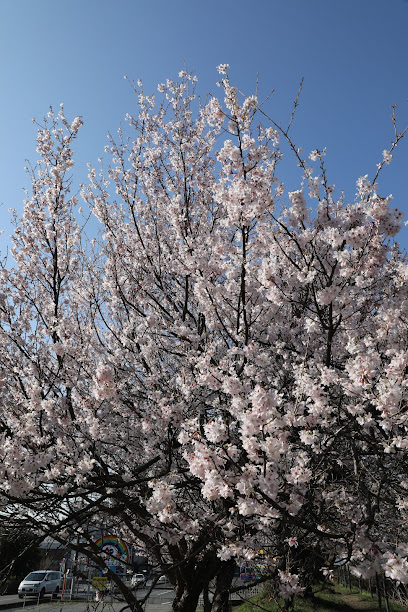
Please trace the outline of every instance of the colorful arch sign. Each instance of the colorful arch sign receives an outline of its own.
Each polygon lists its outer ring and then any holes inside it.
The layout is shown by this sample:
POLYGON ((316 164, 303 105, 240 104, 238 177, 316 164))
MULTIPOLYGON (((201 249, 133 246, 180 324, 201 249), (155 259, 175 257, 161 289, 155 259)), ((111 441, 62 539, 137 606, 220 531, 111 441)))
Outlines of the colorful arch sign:
POLYGON ((101 548, 104 554, 109 561, 121 561, 125 563, 129 563, 129 551, 128 547, 125 542, 121 539, 115 536, 111 535, 103 535, 94 543, 100 548, 101 548))

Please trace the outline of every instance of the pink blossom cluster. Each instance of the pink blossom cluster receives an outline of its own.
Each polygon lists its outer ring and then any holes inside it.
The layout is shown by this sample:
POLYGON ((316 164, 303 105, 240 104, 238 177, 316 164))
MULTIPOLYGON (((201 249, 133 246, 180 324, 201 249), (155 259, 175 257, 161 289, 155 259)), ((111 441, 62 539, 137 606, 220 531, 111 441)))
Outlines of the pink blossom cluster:
POLYGON ((294 595, 298 595, 303 593, 303 589, 299 582, 299 576, 295 574, 291 574, 290 572, 283 572, 279 570, 280 585, 279 592, 280 596, 285 600, 291 599, 294 595))

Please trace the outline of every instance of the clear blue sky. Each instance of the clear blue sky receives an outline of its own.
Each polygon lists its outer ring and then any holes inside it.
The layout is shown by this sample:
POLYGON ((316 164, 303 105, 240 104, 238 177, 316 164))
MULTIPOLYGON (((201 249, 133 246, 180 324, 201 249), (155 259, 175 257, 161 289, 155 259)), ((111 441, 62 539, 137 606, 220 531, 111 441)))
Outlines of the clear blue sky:
MULTIPOLYGON (((356 179, 363 174, 373 175, 383 149, 388 148, 393 134, 389 106, 396 104, 400 126, 408 124, 408 0, 260 0, 253 2, 234 0, 0 0, 0 203, 0 220, 5 233, 0 240, 0 249, 4 252, 10 231, 8 207, 21 209, 23 197, 22 187, 27 184, 24 168, 26 158, 36 160, 34 117, 41 118, 52 104, 56 109, 63 101, 68 119, 81 114, 85 123, 77 145, 78 155, 75 169, 79 180, 85 180, 87 160, 94 164, 103 153, 107 132, 116 130, 126 113, 135 110, 135 99, 123 75, 143 79, 146 91, 153 92, 157 84, 167 77, 175 78, 184 65, 198 75, 200 93, 218 92, 216 65, 229 62, 231 79, 246 93, 253 93, 257 73, 261 74, 261 92, 275 89, 267 110, 278 121, 287 122, 301 77, 305 78, 300 108, 293 127, 293 135, 297 144, 307 150, 326 147, 329 179, 352 197, 356 179)), ((393 193, 396 205, 408 215, 408 136, 398 149, 391 166, 385 168, 381 181, 381 195, 393 193)), ((408 227, 399 238, 404 247, 408 248, 408 227)), ((287 175, 288 188, 297 188, 296 179, 287 175)))

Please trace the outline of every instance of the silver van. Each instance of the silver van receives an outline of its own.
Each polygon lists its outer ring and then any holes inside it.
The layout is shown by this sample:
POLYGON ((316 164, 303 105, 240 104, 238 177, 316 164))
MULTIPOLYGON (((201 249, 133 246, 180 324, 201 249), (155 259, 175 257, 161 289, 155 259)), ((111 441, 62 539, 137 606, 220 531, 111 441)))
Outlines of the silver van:
POLYGON ((40 599, 46 594, 51 594, 52 597, 57 596, 61 589, 61 585, 63 576, 61 572, 57 571, 40 570, 29 573, 19 585, 18 590, 18 594, 19 598, 23 598, 27 596, 34 596, 40 599))

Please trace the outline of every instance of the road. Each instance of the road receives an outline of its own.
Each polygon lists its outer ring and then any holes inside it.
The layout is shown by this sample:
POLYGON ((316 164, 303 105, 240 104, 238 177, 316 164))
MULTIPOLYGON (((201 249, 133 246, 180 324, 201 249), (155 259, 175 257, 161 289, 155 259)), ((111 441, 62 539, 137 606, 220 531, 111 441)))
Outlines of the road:
MULTIPOLYGON (((122 601, 118 602, 111 595, 106 595, 103 601, 94 601, 94 593, 89 593, 90 601, 86 600, 87 592, 80 592, 77 597, 71 601, 69 599, 69 593, 65 595, 66 599, 52 599, 48 596, 39 602, 36 598, 27 598, 24 600, 19 599, 17 595, 6 595, 0 596, 0 611, 15 610, 26 608, 43 612, 118 612, 124 608, 126 604, 122 601)), ((168 586, 164 588, 155 588, 150 596, 148 601, 145 605, 144 612, 171 612, 171 605, 174 595, 173 589, 168 586)), ((138 589, 139 598, 143 598, 147 594, 147 589, 138 589)))
MULTIPOLYGON (((79 590, 75 589, 75 596, 70 601, 70 593, 66 592, 62 601, 61 598, 53 599, 49 595, 39 602, 34 598, 28 598, 24 600, 19 599, 17 595, 6 595, 0 596, 0 612, 11 610, 20 610, 25 607, 35 612, 118 612, 124 609, 126 605, 124 601, 116 601, 114 597, 110 595, 105 595, 103 601, 95 601, 95 593, 91 591, 88 592, 86 586, 82 585, 79 590)), ((156 585, 151 594, 144 608, 144 612, 171 612, 174 592, 169 583, 161 585, 156 585)), ((263 587, 260 585, 242 593, 242 596, 249 598, 258 593, 263 587)), ((138 588, 137 593, 140 600, 148 593, 147 588, 138 588)), ((202 611, 202 598, 200 597, 199 605, 196 612, 202 611)), ((241 584, 240 580, 236 584, 241 584)))

